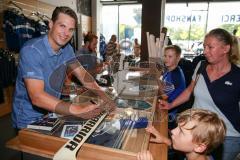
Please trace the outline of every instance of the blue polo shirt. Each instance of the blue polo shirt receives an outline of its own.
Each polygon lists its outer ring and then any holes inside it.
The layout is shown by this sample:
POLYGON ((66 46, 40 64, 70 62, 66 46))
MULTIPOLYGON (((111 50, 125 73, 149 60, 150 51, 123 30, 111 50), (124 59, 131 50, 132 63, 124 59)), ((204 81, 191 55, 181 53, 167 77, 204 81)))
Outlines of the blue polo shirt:
POLYGON ((60 93, 64 78, 65 78, 65 73, 66 67, 61 67, 62 72, 58 72, 57 80, 55 80, 56 85, 53 87, 57 86, 60 88, 53 88, 50 81, 51 75, 61 66, 66 66, 67 61, 74 58, 75 56, 74 52, 72 47, 68 44, 59 50, 59 52, 54 52, 49 43, 47 35, 31 40, 25 43, 20 52, 20 57, 18 69, 18 73, 16 82, 16 86, 14 95, 12 116, 13 124, 13 128, 24 128, 30 123, 37 120, 42 116, 47 113, 47 111, 36 106, 32 104, 25 85, 24 79, 36 79, 44 81, 44 90, 49 94, 58 98, 60 97, 61 93, 60 93))
MULTIPOLYGON (((186 87, 185 78, 182 70, 178 65, 174 70, 165 72, 163 75, 163 80, 170 83, 174 85, 174 90, 167 93, 166 94, 168 97, 168 102, 171 103, 173 101, 185 90, 186 87)), ((175 108, 170 110, 169 113, 170 116, 174 116, 175 118, 177 111, 178 113, 178 107, 175 108)), ((169 128, 175 128, 175 126, 171 127, 173 126, 170 124, 169 123, 169 128)), ((171 123, 170 120, 168 121, 171 123)))
POLYGON ((76 57, 81 64, 86 70, 90 70, 95 69, 97 62, 97 54, 94 52, 92 52, 87 49, 83 47, 79 49, 76 53, 76 57))
POLYGON ((168 93, 166 93, 168 97, 168 102, 170 103, 176 99, 185 89, 186 87, 185 82, 185 78, 182 70, 178 65, 174 70, 165 72, 163 75, 163 80, 170 83, 174 85, 174 90, 168 93))

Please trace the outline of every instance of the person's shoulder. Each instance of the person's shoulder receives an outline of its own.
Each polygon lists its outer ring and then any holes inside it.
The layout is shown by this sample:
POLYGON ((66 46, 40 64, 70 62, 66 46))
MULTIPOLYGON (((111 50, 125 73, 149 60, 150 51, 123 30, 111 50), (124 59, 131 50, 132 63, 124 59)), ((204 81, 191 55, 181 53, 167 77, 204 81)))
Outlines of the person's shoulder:
POLYGON ((112 41, 110 41, 109 40, 108 45, 113 46, 113 45, 117 45, 117 43, 112 41))
POLYGON ((172 76, 176 79, 182 79, 183 76, 184 78, 184 74, 181 68, 182 67, 177 66, 174 70, 170 71, 172 72, 172 76))
POLYGON ((140 48, 142 46, 139 44, 134 44, 135 49, 136 48, 140 48))
POLYGON ((208 156, 209 160, 214 160, 213 156, 209 155, 211 156, 208 156))
POLYGON ((26 42, 25 42, 20 51, 20 53, 25 52, 30 52, 35 50, 42 51, 44 47, 44 36, 39 37, 35 38, 34 38, 26 42))
POLYGON ((75 55, 74 49, 73 48, 71 44, 69 43, 68 43, 63 47, 62 48, 63 52, 66 53, 66 51, 69 55, 70 53, 75 55))
POLYGON ((43 50, 44 46, 43 39, 44 38, 42 35, 41 37, 35 38, 32 39, 24 43, 24 44, 20 50, 20 54, 29 54, 30 52, 37 53, 36 50, 39 52, 43 50))
POLYGON ((233 64, 232 65, 232 70, 238 73, 240 73, 240 66, 233 64))
POLYGON ((170 72, 174 73, 181 73, 182 70, 180 66, 178 66, 173 70, 170 72))
POLYGON ((77 52, 76 50, 76 55, 84 55, 91 54, 91 52, 89 52, 89 50, 83 47, 81 47, 77 52))
POLYGON ((36 46, 40 44, 41 43, 43 43, 43 40, 45 36, 41 36, 41 37, 34 38, 26 42, 23 46, 24 47, 32 46, 36 46))
POLYGON ((232 64, 232 69, 231 70, 233 74, 240 78, 240 67, 234 64, 232 64))

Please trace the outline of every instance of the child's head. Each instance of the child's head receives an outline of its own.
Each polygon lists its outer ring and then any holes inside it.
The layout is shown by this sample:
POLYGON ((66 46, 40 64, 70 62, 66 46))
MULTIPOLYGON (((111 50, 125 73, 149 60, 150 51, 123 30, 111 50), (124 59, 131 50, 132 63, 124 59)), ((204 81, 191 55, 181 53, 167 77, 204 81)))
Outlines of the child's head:
POLYGON ((167 68, 171 70, 172 69, 176 68, 180 59, 181 55, 181 48, 179 46, 175 45, 171 45, 164 48, 164 63, 167 68))
POLYGON ((116 42, 117 38, 117 36, 113 34, 110 39, 110 41, 115 42, 116 42))
POLYGON ((214 113, 206 110, 198 109, 190 109, 183 112, 179 115, 177 119, 178 127, 172 130, 172 139, 173 147, 177 150, 183 151, 183 152, 187 153, 191 152, 195 152, 199 154, 205 154, 209 153, 213 149, 223 142, 226 132, 226 127, 223 121, 214 113))
POLYGON ((138 44, 138 39, 136 37, 134 40, 135 45, 136 44, 138 44))

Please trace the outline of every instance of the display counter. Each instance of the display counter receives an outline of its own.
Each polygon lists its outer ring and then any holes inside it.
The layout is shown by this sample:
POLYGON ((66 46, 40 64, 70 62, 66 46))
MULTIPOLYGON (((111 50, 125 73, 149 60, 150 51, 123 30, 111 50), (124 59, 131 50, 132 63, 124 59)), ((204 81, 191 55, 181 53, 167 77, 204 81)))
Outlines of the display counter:
MULTIPOLYGON (((146 70, 125 70, 117 72, 113 76, 114 81, 110 87, 105 87, 106 94, 109 94, 118 106, 116 110, 110 113, 97 128, 88 139, 81 147, 77 154, 76 159, 107 160, 135 160, 138 152, 149 149, 153 155, 155 160, 167 160, 167 145, 163 144, 149 143, 150 134, 145 131, 146 124, 152 123, 164 136, 168 136, 168 124, 167 120, 168 114, 166 110, 156 110, 156 104, 159 93, 162 93, 162 87, 159 83, 159 74, 153 70, 149 69, 146 70)), ((54 155, 68 140, 65 134, 66 126, 74 124, 80 126, 85 123, 85 120, 77 117, 67 116, 59 116, 61 123, 54 131, 47 131, 28 129, 24 129, 20 130, 18 136, 7 142, 6 147, 48 158, 53 158, 54 155)), ((91 90, 86 90, 72 99, 71 102, 80 104, 86 101, 99 99, 91 90)))

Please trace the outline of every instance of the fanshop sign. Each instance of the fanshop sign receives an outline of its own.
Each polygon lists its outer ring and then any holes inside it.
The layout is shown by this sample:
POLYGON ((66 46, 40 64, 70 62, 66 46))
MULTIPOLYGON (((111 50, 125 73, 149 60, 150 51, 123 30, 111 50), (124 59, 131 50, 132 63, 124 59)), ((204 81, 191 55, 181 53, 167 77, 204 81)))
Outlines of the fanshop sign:
POLYGON ((191 23, 189 22, 196 23, 201 23, 202 19, 202 15, 167 15, 166 17, 166 21, 169 23, 184 23, 188 22, 191 23))
MULTIPOLYGON (((176 26, 176 23, 180 24, 193 23, 198 24, 202 24, 206 23, 206 14, 197 14, 195 15, 166 15, 165 19, 167 24, 175 24, 176 26)), ((217 15, 217 18, 215 14, 214 19, 215 23, 220 24, 239 24, 240 22, 240 14, 226 14, 222 15, 217 15)), ((211 19, 209 19, 209 22, 211 22, 211 19)), ((211 16, 208 17, 211 18, 211 16)))

